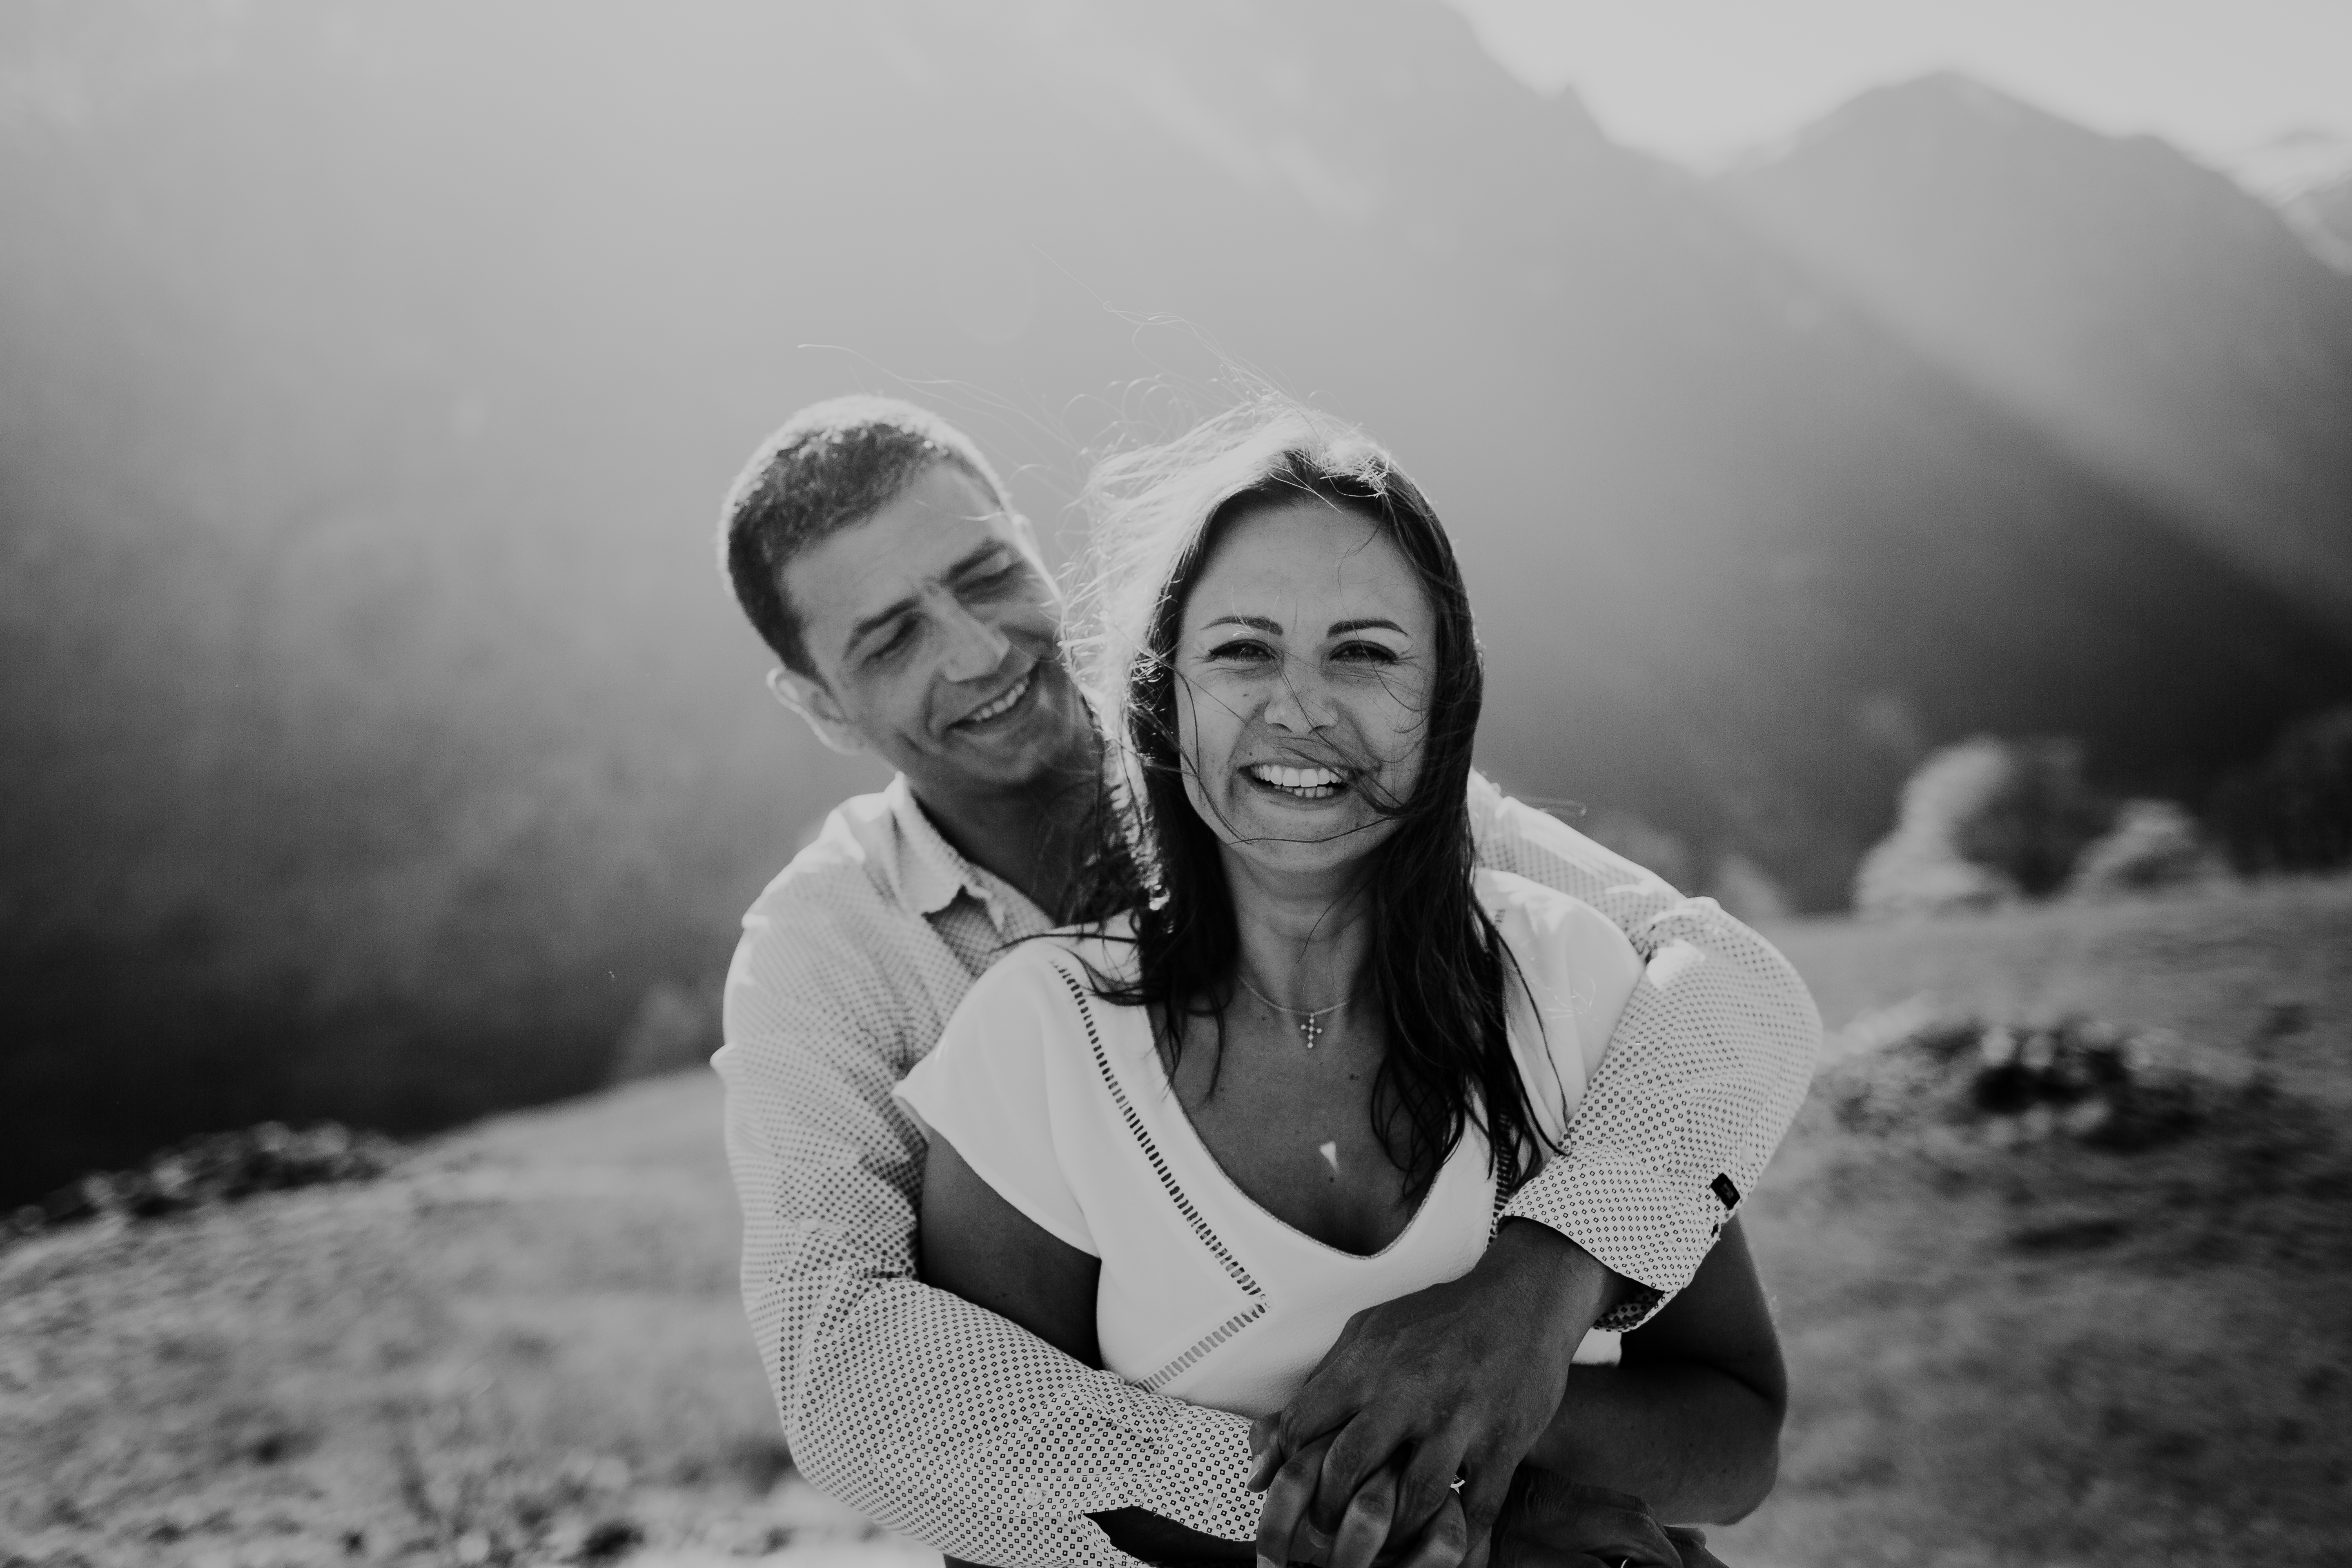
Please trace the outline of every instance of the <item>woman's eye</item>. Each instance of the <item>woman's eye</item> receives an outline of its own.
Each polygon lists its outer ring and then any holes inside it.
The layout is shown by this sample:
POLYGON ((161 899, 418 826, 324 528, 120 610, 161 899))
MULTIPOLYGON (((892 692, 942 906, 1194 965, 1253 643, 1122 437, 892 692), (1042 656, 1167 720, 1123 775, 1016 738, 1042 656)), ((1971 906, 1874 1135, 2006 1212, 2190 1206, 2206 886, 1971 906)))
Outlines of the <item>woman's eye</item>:
POLYGON ((1333 658, 1380 664, 1394 664, 1400 656, 1393 650, 1377 643, 1358 641, 1343 644, 1333 651, 1333 658))
POLYGON ((1250 661, 1272 658, 1272 650, 1264 643, 1253 639, 1237 639, 1213 647, 1206 656, 1213 660, 1250 661))

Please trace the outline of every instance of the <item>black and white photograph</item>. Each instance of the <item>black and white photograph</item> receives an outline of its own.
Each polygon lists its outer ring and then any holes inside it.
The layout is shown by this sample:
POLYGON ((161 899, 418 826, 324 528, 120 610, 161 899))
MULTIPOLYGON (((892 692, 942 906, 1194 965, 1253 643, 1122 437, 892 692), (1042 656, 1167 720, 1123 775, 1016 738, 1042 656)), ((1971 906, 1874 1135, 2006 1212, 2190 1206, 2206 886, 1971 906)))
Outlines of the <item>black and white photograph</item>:
POLYGON ((2325 1568, 2352 1547, 2352 6, 2301 0, 0 0, 0 1568, 2325 1568))

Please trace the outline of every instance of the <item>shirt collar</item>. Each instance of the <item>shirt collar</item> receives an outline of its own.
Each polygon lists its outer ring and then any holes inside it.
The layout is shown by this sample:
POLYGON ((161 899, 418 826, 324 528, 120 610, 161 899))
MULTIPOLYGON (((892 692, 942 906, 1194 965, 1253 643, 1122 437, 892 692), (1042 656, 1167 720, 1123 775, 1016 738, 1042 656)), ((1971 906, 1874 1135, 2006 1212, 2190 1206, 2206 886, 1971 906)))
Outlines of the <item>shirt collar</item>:
POLYGON ((900 902, 927 917, 946 909, 960 893, 968 892, 980 903, 1001 931, 1006 918, 996 879, 972 865, 946 840, 913 796, 903 773, 883 791, 890 830, 877 847, 881 866, 900 902))

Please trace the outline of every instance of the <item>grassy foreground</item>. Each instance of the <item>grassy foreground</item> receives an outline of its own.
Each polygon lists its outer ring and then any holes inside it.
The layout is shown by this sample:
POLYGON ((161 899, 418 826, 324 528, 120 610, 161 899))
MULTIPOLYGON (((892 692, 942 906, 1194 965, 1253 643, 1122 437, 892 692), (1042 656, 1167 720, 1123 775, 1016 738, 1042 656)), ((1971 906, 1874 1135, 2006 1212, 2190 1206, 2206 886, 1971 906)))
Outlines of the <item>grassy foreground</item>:
MULTIPOLYGON (((2140 1153, 1860 1135, 1811 1106, 1749 1208, 1749 1226, 1787 1342, 1796 1393, 1779 1490, 1755 1517, 1714 1537, 1734 1565, 2341 1563, 2352 1536, 2352 1150, 2336 1131, 2352 1099, 2352 885, 2336 881, 2092 909, 2053 909, 1895 927, 1796 921, 1773 932, 1813 984, 1830 1026, 1924 993, 1950 1008, 2017 1016, 2072 1010, 2174 1030, 2204 1049, 2256 1065, 2277 1086, 2187 1141, 2140 1153)), ((717 1085, 691 1073, 483 1125, 439 1142, 375 1184, 293 1193, 143 1226, 59 1232, 0 1253, 0 1564, 601 1562, 888 1563, 923 1556, 819 1499, 791 1473, 734 1296, 735 1215, 719 1149, 717 1085)))

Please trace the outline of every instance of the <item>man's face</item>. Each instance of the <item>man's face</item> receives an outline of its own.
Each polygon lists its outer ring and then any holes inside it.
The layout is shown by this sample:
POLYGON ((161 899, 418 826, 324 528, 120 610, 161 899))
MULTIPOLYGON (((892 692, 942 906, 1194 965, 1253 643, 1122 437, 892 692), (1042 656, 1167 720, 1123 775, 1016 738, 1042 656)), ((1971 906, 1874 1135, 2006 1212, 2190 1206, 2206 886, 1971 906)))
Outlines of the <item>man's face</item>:
POLYGON ((802 619, 803 641, 818 679, 784 676, 793 700, 835 744, 851 740, 895 766, 931 796, 1017 788, 1091 759, 1091 731, 1082 700, 1058 659, 1062 602, 1024 521, 1005 513, 982 484, 953 464, 935 463, 895 500, 793 559, 783 570, 783 589, 802 619))

